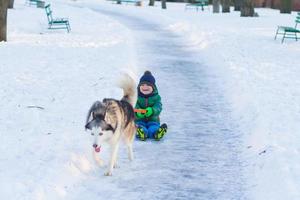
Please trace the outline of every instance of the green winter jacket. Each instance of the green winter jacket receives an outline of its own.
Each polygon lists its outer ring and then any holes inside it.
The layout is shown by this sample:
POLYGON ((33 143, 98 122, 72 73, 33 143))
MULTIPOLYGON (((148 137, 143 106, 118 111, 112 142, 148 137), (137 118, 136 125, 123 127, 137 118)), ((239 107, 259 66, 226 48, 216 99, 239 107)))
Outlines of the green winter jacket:
POLYGON ((151 94, 148 98, 147 96, 143 97, 143 95, 139 93, 136 105, 135 106, 136 109, 145 109, 148 107, 152 107, 153 111, 153 114, 149 117, 147 118, 137 119, 136 122, 141 121, 149 122, 150 121, 160 122, 159 116, 162 109, 161 98, 155 85, 154 88, 152 95, 151 94))

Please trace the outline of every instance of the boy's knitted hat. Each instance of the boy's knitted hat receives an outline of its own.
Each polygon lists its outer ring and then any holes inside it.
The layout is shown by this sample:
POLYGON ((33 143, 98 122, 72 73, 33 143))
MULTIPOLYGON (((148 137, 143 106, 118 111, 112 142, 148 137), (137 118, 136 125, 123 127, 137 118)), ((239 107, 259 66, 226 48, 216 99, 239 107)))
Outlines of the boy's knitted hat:
POLYGON ((139 85, 143 84, 144 83, 149 84, 154 87, 155 85, 155 79, 153 75, 152 75, 150 71, 145 71, 144 74, 140 79, 139 85))

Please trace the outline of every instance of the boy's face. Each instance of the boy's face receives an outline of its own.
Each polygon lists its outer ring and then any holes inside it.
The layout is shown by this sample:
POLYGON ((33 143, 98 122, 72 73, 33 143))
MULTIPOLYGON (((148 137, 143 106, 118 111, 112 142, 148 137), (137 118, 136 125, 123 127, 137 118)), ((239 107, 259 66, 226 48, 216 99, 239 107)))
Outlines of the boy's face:
POLYGON ((140 92, 144 94, 144 95, 148 95, 152 93, 153 91, 153 90, 152 86, 145 83, 144 83, 140 85, 140 92))

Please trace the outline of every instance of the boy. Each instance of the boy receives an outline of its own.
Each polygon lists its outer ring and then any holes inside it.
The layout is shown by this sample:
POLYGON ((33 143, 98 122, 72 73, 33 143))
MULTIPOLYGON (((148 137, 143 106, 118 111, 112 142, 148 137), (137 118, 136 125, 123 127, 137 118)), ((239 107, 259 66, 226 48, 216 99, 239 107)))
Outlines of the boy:
POLYGON ((160 125, 160 121, 159 116, 162 109, 161 98, 159 94, 158 95, 158 90, 155 84, 155 79, 150 71, 145 71, 143 76, 140 79, 138 87, 138 99, 135 107, 136 115, 137 134, 137 138, 144 141, 148 138, 153 138, 158 141, 163 137, 167 130, 167 125, 165 124, 160 125))

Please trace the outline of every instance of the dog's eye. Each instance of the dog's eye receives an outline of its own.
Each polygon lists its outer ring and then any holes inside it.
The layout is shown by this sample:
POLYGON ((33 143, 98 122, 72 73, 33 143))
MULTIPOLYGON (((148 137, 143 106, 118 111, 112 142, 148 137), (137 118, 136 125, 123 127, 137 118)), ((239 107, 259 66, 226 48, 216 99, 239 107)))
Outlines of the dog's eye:
POLYGON ((108 124, 106 128, 105 126, 105 130, 108 131, 114 131, 113 127, 109 124, 108 124))
POLYGON ((95 133, 91 133, 92 137, 94 134, 95 133))
POLYGON ((102 136, 104 134, 101 132, 100 131, 99 136, 102 136))

